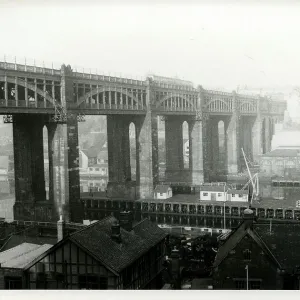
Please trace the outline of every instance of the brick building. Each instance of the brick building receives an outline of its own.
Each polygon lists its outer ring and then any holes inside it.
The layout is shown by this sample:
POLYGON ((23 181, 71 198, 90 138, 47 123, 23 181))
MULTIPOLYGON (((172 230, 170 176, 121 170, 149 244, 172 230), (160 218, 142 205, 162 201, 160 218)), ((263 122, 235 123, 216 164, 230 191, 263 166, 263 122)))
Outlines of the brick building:
POLYGON ((260 170, 264 175, 268 176, 272 176, 299 177, 300 159, 300 147, 295 148, 278 148, 265 154, 261 156, 260 161, 260 170), (295 174, 295 176, 292 175, 295 174))
POLYGON ((113 217, 109 217, 85 227, 82 229, 64 237, 64 221, 58 221, 58 241, 55 245, 47 244, 40 245, 25 243, 0 253, 0 261, 10 261, 7 265, 3 264, 0 269, 0 273, 5 272, 0 283, 0 288, 37 289, 159 289, 163 286, 162 275, 165 247, 165 239, 167 235, 164 231, 147 219, 135 224, 132 223, 129 212, 122 212, 120 216, 120 223, 113 217), (9 253, 18 253, 20 257, 17 259, 9 253), (23 246, 22 256, 19 248, 23 246), (9 281, 18 283, 9 285, 9 281))
POLYGON ((299 289, 299 271, 298 266, 300 266, 300 224, 291 223, 287 224, 257 223, 254 218, 252 210, 246 209, 244 213, 244 221, 233 231, 220 237, 220 246, 215 259, 213 267, 213 275, 214 289, 247 289, 247 267, 248 269, 248 289, 299 289))

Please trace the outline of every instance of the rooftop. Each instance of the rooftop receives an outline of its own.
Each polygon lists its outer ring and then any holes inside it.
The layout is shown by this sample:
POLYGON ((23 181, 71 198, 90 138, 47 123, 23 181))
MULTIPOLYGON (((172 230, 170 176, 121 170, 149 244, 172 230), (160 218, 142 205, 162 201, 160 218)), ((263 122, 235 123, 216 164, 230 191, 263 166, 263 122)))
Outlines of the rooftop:
POLYGON ((70 239, 85 249, 106 266, 118 273, 133 262, 143 254, 162 240, 167 236, 167 233, 147 219, 145 219, 133 226, 133 230, 129 232, 122 228, 120 228, 121 242, 119 243, 115 241, 111 238, 112 232, 111 226, 116 223, 117 219, 113 217, 108 217, 70 235, 70 239))
POLYGON ((35 244, 38 245, 49 244, 53 245, 57 242, 57 238, 55 237, 50 237, 34 236, 30 236, 14 234, 10 236, 0 250, 2 252, 15 247, 23 243, 35 244))
POLYGON ((17 268, 22 269, 25 267, 35 259, 42 254, 52 247, 52 245, 48 244, 39 245, 35 244, 27 243, 22 243, 22 244, 0 253, 0 261, 1 267, 8 268, 17 268))
POLYGON ((253 229, 249 228, 246 222, 242 222, 237 228, 221 238, 227 241, 221 245, 217 254, 214 265, 217 266, 239 242, 246 235, 251 236, 278 266, 282 269, 284 269, 290 272, 298 266, 300 266, 300 254, 299 250, 300 246, 300 223, 283 223, 279 224, 257 223, 254 220, 253 229))
POLYGON ((290 148, 278 148, 274 150, 262 155, 262 157, 298 157, 296 156, 300 155, 300 150, 299 148, 294 149, 290 148))
POLYGON ((158 193, 167 193, 169 188, 171 187, 167 185, 157 185, 155 189, 155 192, 158 193))

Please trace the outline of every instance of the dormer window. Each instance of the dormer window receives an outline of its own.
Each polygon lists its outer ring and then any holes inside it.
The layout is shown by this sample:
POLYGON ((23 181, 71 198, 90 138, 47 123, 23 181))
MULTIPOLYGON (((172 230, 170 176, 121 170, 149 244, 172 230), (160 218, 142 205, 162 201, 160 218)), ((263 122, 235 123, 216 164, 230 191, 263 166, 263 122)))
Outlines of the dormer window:
POLYGON ((243 250, 244 260, 249 261, 251 260, 251 251, 248 249, 247 248, 244 252, 243 250))

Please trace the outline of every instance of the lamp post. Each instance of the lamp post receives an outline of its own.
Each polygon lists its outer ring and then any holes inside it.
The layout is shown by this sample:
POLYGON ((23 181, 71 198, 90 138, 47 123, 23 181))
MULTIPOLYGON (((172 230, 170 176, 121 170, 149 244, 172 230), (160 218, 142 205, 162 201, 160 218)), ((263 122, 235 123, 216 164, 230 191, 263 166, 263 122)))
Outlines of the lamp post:
POLYGON ((247 291, 249 288, 248 283, 249 281, 248 274, 249 276, 248 271, 248 266, 247 264, 245 268, 246 272, 246 287, 247 291))
POLYGON ((226 192, 225 189, 225 183, 224 185, 224 205, 223 209, 224 223, 224 231, 226 228, 226 210, 225 206, 227 198, 226 192))

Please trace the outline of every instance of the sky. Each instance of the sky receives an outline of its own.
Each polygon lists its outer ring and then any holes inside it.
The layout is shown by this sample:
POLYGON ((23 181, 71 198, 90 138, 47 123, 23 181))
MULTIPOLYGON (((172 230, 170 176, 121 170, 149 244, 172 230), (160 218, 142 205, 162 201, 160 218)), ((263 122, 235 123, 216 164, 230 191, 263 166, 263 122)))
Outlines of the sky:
POLYGON ((245 1, 241 4, 228 0, 224 6, 219 0, 210 5, 208 1, 122 1, 29 1, 0 0, 0 29, 1 37, 0 60, 17 58, 17 62, 24 62, 25 56, 28 64, 34 59, 41 64, 59 66, 63 63, 72 65, 73 69, 89 72, 90 68, 94 71, 138 78, 144 77, 148 73, 179 78, 192 81, 196 85, 201 85, 205 88, 223 88, 231 91, 242 85, 257 87, 281 87, 299 85, 300 71, 300 62, 298 58, 300 51, 300 4, 295 1, 266 1, 264 5, 256 1, 245 1))

